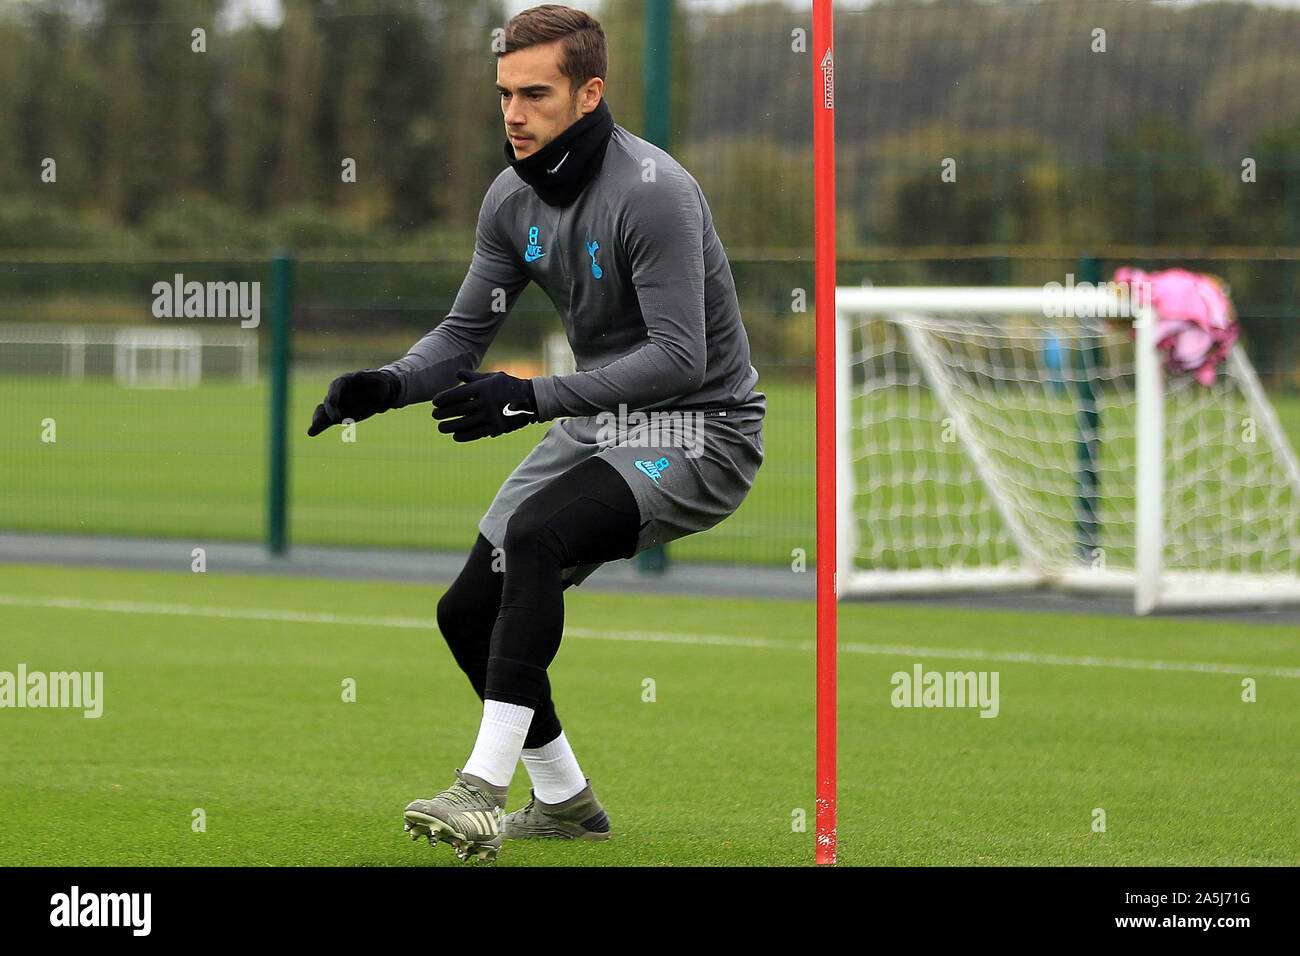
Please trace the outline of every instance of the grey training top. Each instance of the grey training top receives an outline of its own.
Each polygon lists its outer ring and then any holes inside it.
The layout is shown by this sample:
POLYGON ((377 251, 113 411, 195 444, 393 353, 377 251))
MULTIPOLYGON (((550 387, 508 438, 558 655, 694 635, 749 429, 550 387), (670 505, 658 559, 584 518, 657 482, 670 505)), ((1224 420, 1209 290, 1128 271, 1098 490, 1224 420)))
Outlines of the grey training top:
POLYGON ((397 406, 429 401, 438 392, 455 384, 458 369, 477 368, 507 313, 530 279, 545 291, 561 315, 578 372, 532 378, 540 418, 593 415, 625 404, 629 410, 724 409, 737 425, 762 419, 767 398, 754 387, 757 381, 730 267, 698 182, 667 153, 615 125, 601 170, 569 206, 550 207, 508 166, 491 185, 480 208, 473 259, 449 315, 400 359, 386 366, 403 380, 397 406))

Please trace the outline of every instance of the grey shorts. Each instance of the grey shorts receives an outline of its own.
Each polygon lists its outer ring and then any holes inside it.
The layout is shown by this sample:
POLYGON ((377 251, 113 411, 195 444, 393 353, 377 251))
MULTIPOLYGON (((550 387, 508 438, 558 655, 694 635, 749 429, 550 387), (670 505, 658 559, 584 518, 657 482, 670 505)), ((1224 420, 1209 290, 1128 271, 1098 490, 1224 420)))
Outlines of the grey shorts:
MULTIPOLYGON (((710 411, 683 413, 681 417, 663 416, 639 426, 634 422, 620 431, 608 416, 569 417, 552 423, 542 439, 502 485, 478 528, 494 547, 502 547, 507 523, 517 506, 550 481, 592 456, 603 458, 623 476, 636 498, 642 523, 635 554, 712 527, 734 512, 746 497, 764 457, 761 414, 710 411)), ((566 569, 565 577, 577 585, 598 567, 599 563, 566 569)))

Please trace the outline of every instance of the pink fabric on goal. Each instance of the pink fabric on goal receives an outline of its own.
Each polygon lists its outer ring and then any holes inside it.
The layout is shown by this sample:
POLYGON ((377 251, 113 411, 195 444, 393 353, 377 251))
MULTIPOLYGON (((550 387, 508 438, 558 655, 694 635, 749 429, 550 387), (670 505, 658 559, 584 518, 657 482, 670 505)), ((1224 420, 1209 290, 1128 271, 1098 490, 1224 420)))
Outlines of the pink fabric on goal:
POLYGON ((1200 383, 1208 386, 1215 382, 1217 365, 1226 357, 1239 334, 1239 327, 1230 301, 1224 292, 1222 282, 1216 277, 1176 268, 1154 273, 1123 266, 1115 272, 1114 282, 1128 286, 1135 302, 1143 305, 1148 291, 1159 317, 1156 334, 1157 346, 1167 353, 1169 368, 1176 372, 1192 372, 1200 383))

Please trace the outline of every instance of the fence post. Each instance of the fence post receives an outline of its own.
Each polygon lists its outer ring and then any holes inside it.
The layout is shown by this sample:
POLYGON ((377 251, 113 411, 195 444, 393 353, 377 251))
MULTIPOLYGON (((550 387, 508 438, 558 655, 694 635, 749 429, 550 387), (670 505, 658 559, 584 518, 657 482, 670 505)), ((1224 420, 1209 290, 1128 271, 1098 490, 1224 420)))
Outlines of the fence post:
MULTIPOLYGON (((644 135, 647 140, 665 150, 669 150, 670 132, 669 101, 671 86, 671 22, 672 0, 647 0, 645 7, 644 34, 645 46, 643 83, 644 89, 644 135)), ((642 552, 636 558, 637 567, 641 572, 660 573, 666 569, 668 562, 665 547, 661 545, 642 552)))
MULTIPOLYGON (((1101 342, 1095 335, 1082 334, 1080 338, 1076 358, 1077 390, 1076 423, 1077 428, 1076 449, 1077 468, 1076 475, 1076 557, 1081 564, 1090 564, 1099 545, 1099 522, 1098 515, 1099 493, 1098 461, 1100 417, 1094 379, 1101 362, 1101 342)), ((1099 285, 1101 274, 1100 259, 1081 254, 1078 259, 1078 282, 1099 285)))
POLYGON ((294 265, 291 254, 279 249, 274 254, 271 265, 272 293, 270 344, 267 544, 270 554, 277 557, 286 555, 288 542, 287 493, 288 484, 287 417, 289 398, 294 265))
POLYGON ((1137 163, 1136 190, 1136 210, 1135 233, 1136 245, 1147 251, 1153 242, 1153 233, 1155 218, 1155 186, 1154 179, 1156 172, 1153 153, 1144 146, 1140 151, 1137 163))
POLYGON ((672 0, 647 0, 645 7, 644 33, 645 45, 643 66, 644 108, 644 138, 665 150, 669 149, 670 130, 671 50, 671 22, 672 0))
MULTIPOLYGON (((1294 317, 1297 309, 1297 296, 1300 292, 1300 261, 1293 257, 1282 264, 1284 276, 1282 320, 1283 328, 1283 340, 1278 363, 1277 378, 1289 392, 1300 388, 1300 354, 1297 350, 1298 339, 1294 317)), ((1287 164, 1284 174, 1284 242, 1293 254, 1300 250, 1300 160, 1293 158, 1287 164)))

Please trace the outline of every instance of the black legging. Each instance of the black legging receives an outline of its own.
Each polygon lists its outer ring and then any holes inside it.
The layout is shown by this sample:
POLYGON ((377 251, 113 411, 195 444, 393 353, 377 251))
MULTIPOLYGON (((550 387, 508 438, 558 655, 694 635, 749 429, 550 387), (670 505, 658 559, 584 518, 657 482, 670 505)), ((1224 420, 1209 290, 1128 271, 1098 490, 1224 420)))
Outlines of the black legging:
POLYGON ((639 510, 629 487, 617 470, 599 458, 591 458, 560 475, 521 503, 508 521, 504 543, 504 574, 493 570, 493 546, 480 533, 459 576, 437 604, 437 621, 450 650, 480 697, 531 707, 535 712, 524 746, 533 750, 557 738, 562 729, 552 702, 546 670, 558 651, 563 631, 563 569, 577 565, 632 557, 640 529, 639 510))

